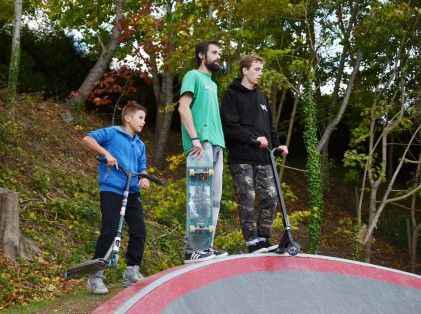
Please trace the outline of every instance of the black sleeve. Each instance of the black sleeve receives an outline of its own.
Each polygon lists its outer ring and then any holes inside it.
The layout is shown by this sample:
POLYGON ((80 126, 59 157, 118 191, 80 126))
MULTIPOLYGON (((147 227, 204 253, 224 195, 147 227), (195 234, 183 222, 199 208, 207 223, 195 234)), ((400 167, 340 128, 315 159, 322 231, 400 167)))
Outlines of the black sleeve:
POLYGON ((235 100, 232 94, 227 90, 223 96, 221 108, 221 118, 225 137, 229 141, 234 141, 244 143, 248 143, 251 138, 255 139, 255 136, 249 131, 243 127, 239 123, 240 119, 238 111, 238 105, 235 100))

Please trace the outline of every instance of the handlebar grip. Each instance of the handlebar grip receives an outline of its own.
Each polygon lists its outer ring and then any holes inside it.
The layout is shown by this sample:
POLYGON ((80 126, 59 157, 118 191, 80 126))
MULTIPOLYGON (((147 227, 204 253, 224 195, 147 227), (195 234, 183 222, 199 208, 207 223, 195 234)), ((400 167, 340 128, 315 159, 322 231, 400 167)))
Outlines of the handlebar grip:
POLYGON ((157 184, 161 185, 165 185, 166 183, 166 181, 164 180, 162 180, 154 176, 146 174, 139 174, 139 177, 146 178, 151 181, 152 181, 157 184))
MULTIPOLYGON (((135 174, 140 177, 146 178, 151 181, 160 185, 165 185, 166 183, 166 181, 160 179, 154 176, 142 173, 138 173, 140 174, 135 174)), ((96 158, 98 162, 102 163, 107 164, 107 161, 105 157, 101 155, 98 155, 96 158)), ((119 169, 126 173, 126 175, 129 175, 129 173, 120 166, 119 169)))
POLYGON ((107 164, 107 162, 106 158, 102 155, 97 155, 99 156, 96 156, 97 161, 101 163, 107 164))

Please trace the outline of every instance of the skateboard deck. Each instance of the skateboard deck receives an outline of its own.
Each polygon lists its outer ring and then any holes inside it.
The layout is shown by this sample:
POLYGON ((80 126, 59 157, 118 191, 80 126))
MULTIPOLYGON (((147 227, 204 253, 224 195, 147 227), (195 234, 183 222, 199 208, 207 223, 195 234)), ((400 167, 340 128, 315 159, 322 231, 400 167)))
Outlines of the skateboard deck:
POLYGON ((191 156, 187 156, 186 179, 187 212, 186 227, 187 240, 193 250, 203 250, 211 247, 215 226, 213 226, 213 212, 211 206, 213 171, 212 165, 213 167, 212 157, 208 155, 205 152, 199 160, 191 156))

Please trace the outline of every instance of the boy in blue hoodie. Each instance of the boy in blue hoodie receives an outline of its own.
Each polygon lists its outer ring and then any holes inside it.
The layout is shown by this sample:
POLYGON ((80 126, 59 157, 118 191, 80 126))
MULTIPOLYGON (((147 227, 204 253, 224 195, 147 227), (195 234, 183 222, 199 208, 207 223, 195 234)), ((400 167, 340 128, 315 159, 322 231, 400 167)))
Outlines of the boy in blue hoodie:
MULTIPOLYGON (((137 104, 129 104, 122 109, 122 118, 123 126, 115 126, 104 128, 89 132, 83 139, 84 145, 105 157, 107 164, 99 163, 98 168, 98 182, 100 187, 101 227, 100 235, 97 241, 94 259, 104 257, 116 234, 118 226, 121 204, 125 187, 126 177, 118 168, 119 164, 130 172, 146 173, 146 152, 145 145, 136 134, 141 132, 145 124, 146 108, 137 104)), ((129 229, 129 239, 126 257, 127 261, 127 267, 123 276, 123 286, 127 287, 142 278, 139 269, 143 255, 146 236, 146 230, 142 205, 140 198, 139 187, 146 190, 150 184, 148 179, 135 177, 131 180, 128 200, 126 208, 125 219, 129 229)), ((104 283, 104 271, 99 271, 90 275, 87 284, 88 289, 94 294, 106 294, 108 290, 104 283)))

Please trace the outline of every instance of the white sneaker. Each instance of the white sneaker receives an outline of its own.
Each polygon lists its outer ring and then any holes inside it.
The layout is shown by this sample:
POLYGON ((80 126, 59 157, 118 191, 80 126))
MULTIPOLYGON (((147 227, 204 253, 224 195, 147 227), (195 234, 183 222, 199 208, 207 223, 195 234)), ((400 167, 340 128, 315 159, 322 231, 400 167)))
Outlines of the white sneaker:
POLYGON ((92 274, 90 274, 87 283, 87 287, 92 293, 97 294, 107 294, 109 289, 105 286, 104 282, 105 276, 104 277, 104 272, 103 270, 92 274))
POLYGON ((127 266, 125 271, 123 275, 123 285, 124 287, 128 287, 134 283, 144 278, 140 272, 139 271, 139 266, 137 265, 133 266, 127 266))

